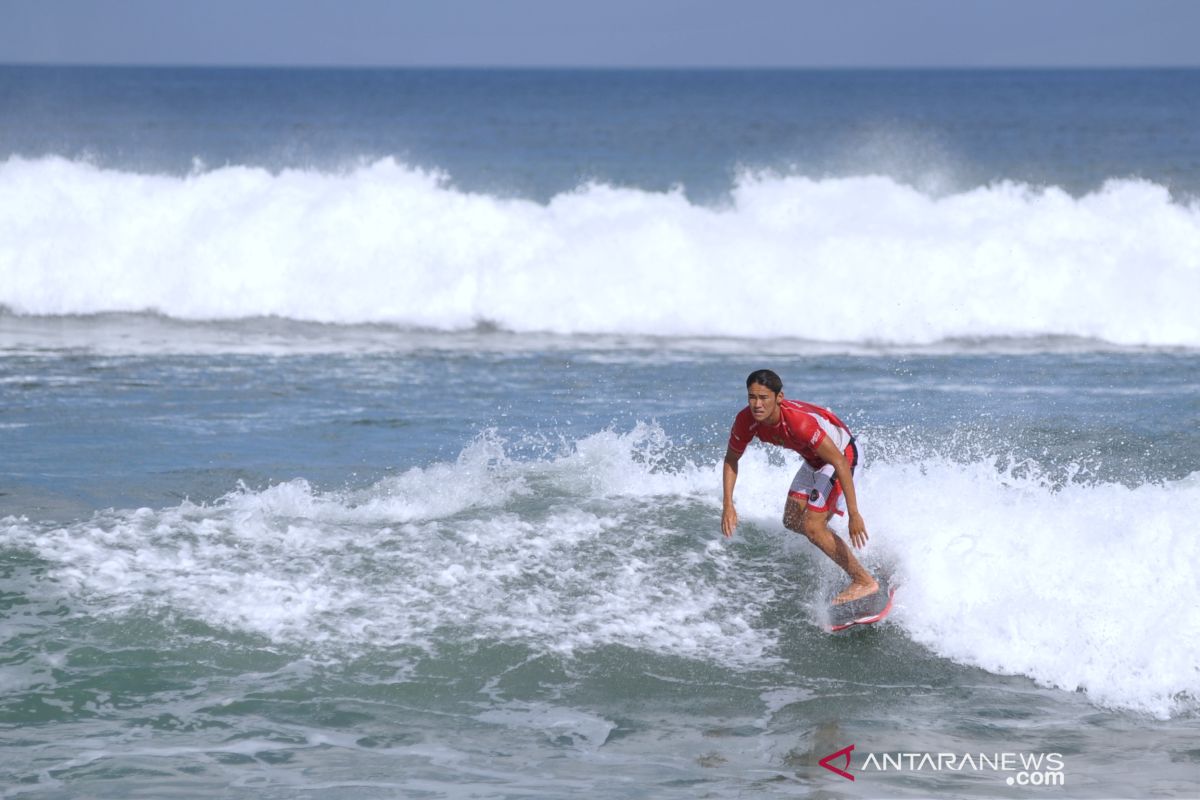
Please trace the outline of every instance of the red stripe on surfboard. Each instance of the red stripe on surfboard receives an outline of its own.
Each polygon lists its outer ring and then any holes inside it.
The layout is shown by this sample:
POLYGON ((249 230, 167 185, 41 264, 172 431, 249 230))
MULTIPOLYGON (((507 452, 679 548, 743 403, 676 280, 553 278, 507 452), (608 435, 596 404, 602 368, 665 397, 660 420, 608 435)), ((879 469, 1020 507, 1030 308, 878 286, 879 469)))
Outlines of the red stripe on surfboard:
POLYGON ((881 620, 888 615, 892 607, 896 587, 889 587, 888 602, 882 610, 875 614, 858 618, 846 623, 830 626, 827 630, 834 632, 845 630, 856 625, 868 624, 872 624, 881 620))

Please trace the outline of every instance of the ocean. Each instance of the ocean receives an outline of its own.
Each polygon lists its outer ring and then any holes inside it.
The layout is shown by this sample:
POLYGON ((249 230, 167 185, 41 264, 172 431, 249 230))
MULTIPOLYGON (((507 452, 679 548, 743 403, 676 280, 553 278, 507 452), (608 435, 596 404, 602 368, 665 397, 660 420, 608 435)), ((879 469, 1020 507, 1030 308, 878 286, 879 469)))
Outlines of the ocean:
POLYGON ((682 71, 175 69, 4 67, 0 80, 0 798, 749 798, 1121 798, 1200 797, 1200 70, 1057 71, 682 71), (855 484, 871 538, 861 558, 900 586, 885 622, 836 636, 821 629, 825 606, 844 576, 780 518, 798 455, 755 444, 740 464, 737 535, 720 535, 721 458, 751 370, 767 367, 783 376, 786 395, 832 407, 863 445, 855 484))

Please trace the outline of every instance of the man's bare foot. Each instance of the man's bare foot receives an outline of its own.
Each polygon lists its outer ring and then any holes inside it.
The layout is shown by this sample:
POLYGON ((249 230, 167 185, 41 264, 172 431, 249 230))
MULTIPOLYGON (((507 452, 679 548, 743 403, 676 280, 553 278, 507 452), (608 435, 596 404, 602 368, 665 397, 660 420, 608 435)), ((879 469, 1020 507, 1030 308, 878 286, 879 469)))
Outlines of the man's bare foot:
POLYGON ((832 604, 837 605, 857 600, 875 593, 879 590, 879 583, 874 579, 870 577, 869 582, 853 582, 833 599, 832 604))

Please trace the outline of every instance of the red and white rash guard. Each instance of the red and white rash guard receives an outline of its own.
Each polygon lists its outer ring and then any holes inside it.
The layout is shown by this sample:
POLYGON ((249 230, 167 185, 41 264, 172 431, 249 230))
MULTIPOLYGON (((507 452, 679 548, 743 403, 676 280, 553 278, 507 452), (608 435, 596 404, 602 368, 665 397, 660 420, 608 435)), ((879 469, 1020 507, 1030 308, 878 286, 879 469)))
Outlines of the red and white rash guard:
POLYGON ((755 421, 748 406, 738 413, 733 424, 728 447, 740 455, 755 436, 764 442, 784 447, 798 452, 813 469, 820 469, 828 463, 817 455, 817 448, 826 437, 832 438, 839 451, 845 451, 851 441, 851 433, 845 424, 829 410, 816 405, 796 400, 785 399, 780 402, 780 418, 778 424, 770 426, 755 421))

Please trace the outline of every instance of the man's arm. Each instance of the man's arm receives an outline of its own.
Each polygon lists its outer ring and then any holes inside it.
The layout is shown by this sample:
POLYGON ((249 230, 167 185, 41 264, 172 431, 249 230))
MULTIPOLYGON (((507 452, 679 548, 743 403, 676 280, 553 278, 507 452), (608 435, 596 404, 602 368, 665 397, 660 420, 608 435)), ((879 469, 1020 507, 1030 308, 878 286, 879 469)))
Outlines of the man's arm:
POLYGON ((738 465, 741 455, 731 448, 727 448, 723 468, 723 497, 722 530, 725 537, 731 537, 737 527, 738 519, 733 500, 733 493, 738 474, 738 465))
POLYGON ((851 542, 856 548, 862 548, 868 539, 865 523, 859 511, 851 467, 844 455, 829 437, 825 437, 817 448, 817 455, 834 467, 836 479, 840 485, 845 496, 849 519, 849 531, 851 542))

